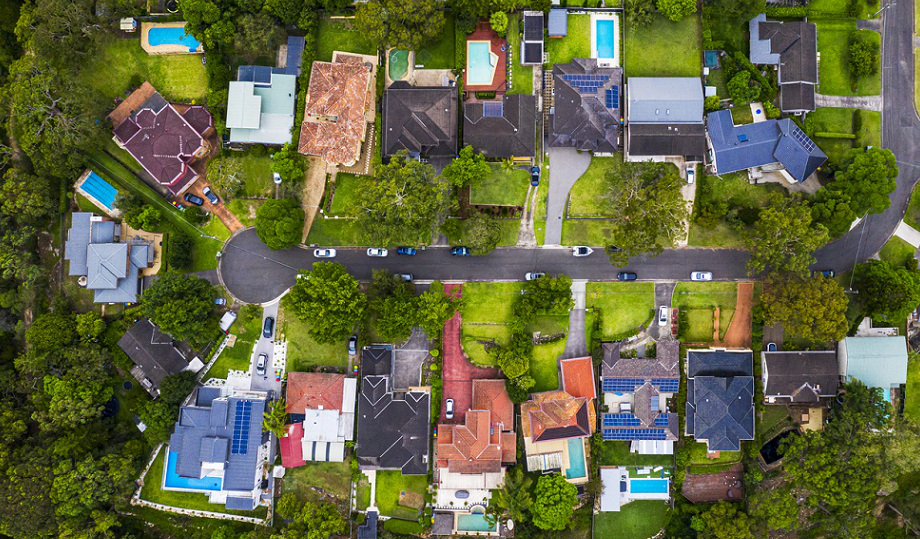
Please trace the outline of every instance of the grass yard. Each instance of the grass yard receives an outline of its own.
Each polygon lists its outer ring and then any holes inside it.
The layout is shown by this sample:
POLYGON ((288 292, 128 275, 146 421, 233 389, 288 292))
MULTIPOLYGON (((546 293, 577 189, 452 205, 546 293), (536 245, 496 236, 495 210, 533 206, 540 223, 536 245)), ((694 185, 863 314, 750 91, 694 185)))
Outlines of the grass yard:
POLYGON ((144 81, 148 81, 169 101, 202 103, 207 93, 207 81, 205 68, 200 55, 162 55, 152 56, 143 51, 138 39, 122 39, 106 38, 98 47, 89 60, 87 65, 81 72, 86 84, 107 98, 124 97, 125 91, 140 86, 144 81))
POLYGON ((365 510, 370 504, 370 485, 366 476, 363 474, 358 482, 356 492, 356 501, 358 510, 365 510))
POLYGON ((718 97, 728 97, 727 88, 726 86, 725 75, 721 68, 719 69, 711 69, 709 74, 706 78, 706 85, 716 87, 718 97))
POLYGON ((622 506, 619 512, 605 512, 596 514, 594 524, 594 537, 602 538, 633 539, 645 539, 655 536, 668 522, 670 509, 667 503, 656 500, 636 500, 622 506))
POLYGON ((335 194, 332 200, 331 215, 347 216, 355 200, 355 193, 358 183, 362 181, 370 181, 366 178, 360 178, 353 174, 347 173, 337 173, 335 183, 335 194))
POLYGON ((881 146, 881 113, 872 111, 859 111, 859 126, 855 125, 854 120, 857 109, 821 107, 807 116, 806 127, 818 145, 828 156, 831 162, 840 163, 847 151, 854 147, 859 148, 869 145, 877 147, 881 146), (821 132, 855 134, 857 138, 850 140, 819 137, 814 134, 821 132))
POLYGON ((270 168, 271 158, 266 155, 257 155, 251 151, 238 155, 230 154, 230 158, 239 159, 242 163, 242 169, 244 180, 240 191, 239 196, 244 197, 272 196, 274 192, 274 188, 273 175, 270 168))
POLYGON ((334 20, 323 17, 319 22, 316 60, 323 61, 332 61, 333 51, 338 51, 372 55, 377 53, 376 47, 359 32, 353 29, 349 20, 334 20))
POLYGON ((737 104, 730 110, 734 124, 741 125, 753 123, 753 114, 749 104, 737 104))
MULTIPOLYGON (((757 185, 751 184, 743 173, 733 173, 720 176, 700 176, 697 181, 696 206, 697 210, 710 201, 727 203, 728 208, 742 210, 749 208, 762 208, 767 206, 773 198, 789 195, 782 186, 770 183, 757 185)), ((731 248, 743 247, 741 232, 730 222, 724 219, 711 226, 704 226, 691 218, 689 234, 689 245, 695 246, 731 248)))
POLYGON ((501 229, 501 238, 499 242, 499 246, 513 246, 517 244, 520 228, 520 221, 517 219, 502 219, 498 221, 501 229))
MULTIPOLYGON (((915 77, 914 100, 916 109, 920 111, 920 77, 915 77)), ((920 72, 920 54, 917 55, 916 48, 914 54, 915 73, 920 72)), ((917 9, 920 9, 920 2, 916 2, 917 9)))
POLYGON ((319 493, 314 489, 319 488, 333 495, 342 503, 348 503, 351 484, 351 471, 348 461, 344 462, 307 462, 304 466, 286 470, 283 480, 283 494, 293 493, 300 501, 315 503, 319 501, 319 493))
POLYGON ((445 18, 445 23, 444 28, 437 41, 416 51, 415 63, 423 65, 427 69, 453 69, 456 63, 455 54, 455 19, 452 13, 448 12, 444 14, 445 18))
POLYGON ((510 336, 510 331, 506 324, 510 318, 512 301, 521 292, 522 282, 474 282, 463 285, 463 300, 461 308, 462 321, 461 340, 465 352, 474 363, 485 365, 491 364, 491 359, 477 340, 494 340, 499 344, 506 344, 510 336))
POLYGON ((313 366, 332 366, 346 368, 348 363, 347 339, 331 344, 319 344, 309 335, 310 323, 303 321, 296 316, 285 311, 281 315, 281 332, 288 342, 287 370, 291 372, 312 370, 313 366))
POLYGON ((520 206, 524 205, 527 193, 530 186, 530 176, 528 171, 517 168, 510 171, 505 171, 500 163, 489 163, 492 172, 489 177, 484 180, 480 186, 471 189, 470 198, 472 204, 486 204, 520 206))
MULTIPOLYGON (((880 71, 874 75, 862 77, 856 82, 855 91, 847 63, 850 34, 857 29, 855 19, 844 20, 817 20, 819 54, 821 59, 818 92, 827 95, 879 95, 881 90, 881 82, 880 71)), ((876 40, 880 43, 881 38, 877 32, 865 30, 876 40)))
POLYGON ((404 492, 414 492, 425 498, 428 484, 428 476, 420 475, 402 475, 400 471, 378 471, 376 475, 376 502, 382 515, 390 516, 415 521, 418 517, 418 511, 399 505, 400 495, 404 492))
POLYGON ((533 66, 522 66, 520 63, 521 59, 520 54, 520 16, 517 14, 513 14, 509 17, 507 33, 507 37, 509 49, 516 60, 511 65, 512 72, 511 89, 506 93, 513 94, 533 94, 533 66))
POLYGON ((913 246, 896 236, 891 238, 887 244, 883 247, 879 253, 880 258, 894 266, 903 266, 913 259, 916 251, 913 246))
POLYGON ((610 216, 614 214, 604 205, 604 196, 610 183, 607 179, 607 172, 615 161, 622 161, 622 156, 614 157, 593 157, 587 171, 575 182, 570 191, 569 198, 568 215, 574 217, 610 216))
POLYGON ((681 310, 686 323, 679 326, 680 335, 683 341, 695 343, 707 343, 713 341, 714 321, 714 311, 716 307, 720 307, 720 336, 724 334, 734 312, 737 294, 736 283, 684 283, 677 284, 674 294, 673 305, 681 310))
MULTIPOLYGON (((847 17, 848 0, 813 0, 808 3, 808 18, 816 20, 822 18, 843 18, 847 17)), ((865 0, 857 0, 860 5, 860 11, 856 18, 867 18, 881 7, 877 1, 870 8, 865 0)))
POLYGON ((910 201, 904 220, 908 224, 916 229, 920 230, 920 189, 915 188, 910 201))
POLYGON ((337 219, 323 218, 318 214, 315 220, 314 220, 307 239, 307 244, 311 245, 326 246, 359 246, 362 244, 361 237, 361 230, 354 220, 348 219, 337 219))
POLYGON ((534 346, 531 364, 531 375, 534 379, 536 383, 530 392, 540 392, 554 390, 559 388, 558 371, 558 359, 564 352, 566 339, 564 338, 552 343, 534 346))
POLYGON ((907 382, 906 386, 905 395, 904 415, 909 418, 915 421, 920 421, 920 356, 911 354, 908 364, 907 382))
POLYGON ((701 75, 702 69, 701 59, 700 20, 698 16, 689 16, 678 22, 673 22, 658 13, 650 25, 637 29, 625 27, 625 76, 650 77, 697 77, 701 75))
POLYGON ((691 220, 689 231, 688 245, 692 246, 726 248, 743 248, 744 244, 740 233, 725 222, 719 222, 715 226, 705 227, 691 220))
MULTIPOLYGON (((567 37, 562 38, 545 40, 550 67, 556 63, 563 64, 571 62, 575 58, 589 58, 591 53, 590 46, 590 15, 585 14, 577 15, 569 14, 568 21, 567 37)), ((519 55, 519 50, 515 49, 514 53, 519 55)))
POLYGON ((654 313, 654 283, 588 282, 586 289, 586 304, 588 308, 595 309, 601 320, 601 339, 610 340, 631 336, 638 332, 640 326, 649 322, 654 313))
POLYGON ((719 457, 712 459, 707 457, 707 445, 704 443, 696 442, 688 438, 684 438, 682 443, 690 445, 691 454, 690 461, 690 465, 719 465, 732 463, 740 461, 742 457, 742 451, 721 451, 719 457))
POLYGON ((757 433, 758 439, 766 441, 775 434, 774 431, 780 424, 790 418, 789 413, 789 409, 783 405, 767 405, 763 407, 763 412, 760 416, 755 431, 757 433))
POLYGON ((669 466, 673 465, 673 455, 642 455, 630 452, 630 441, 604 441, 600 446, 600 450, 594 452, 593 456, 598 462, 599 466, 623 466, 627 465, 644 466, 669 466))
POLYGON ((561 245, 578 245, 601 246, 608 243, 607 239, 612 235, 612 221, 606 220, 570 220, 563 221, 561 245))
POLYGON ((225 206, 242 222, 244 226, 254 226, 258 208, 265 203, 265 200, 249 199, 233 199, 225 202, 225 206))
POLYGON ((227 346, 206 374, 207 379, 213 378, 225 379, 230 369, 241 370, 248 370, 251 360, 254 346, 261 335, 262 319, 262 311, 260 307, 256 316, 242 324, 238 318, 231 329, 230 334, 237 336, 233 347, 227 346))

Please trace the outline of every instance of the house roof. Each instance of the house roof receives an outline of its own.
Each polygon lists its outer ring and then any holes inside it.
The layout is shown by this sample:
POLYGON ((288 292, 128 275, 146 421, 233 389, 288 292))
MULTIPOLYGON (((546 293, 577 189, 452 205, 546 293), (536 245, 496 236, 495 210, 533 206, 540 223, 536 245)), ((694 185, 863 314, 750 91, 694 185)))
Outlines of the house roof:
POLYGON ((285 436, 279 437, 279 443, 282 460, 282 466, 286 468, 295 468, 305 465, 306 461, 303 457, 303 450, 302 443, 304 435, 303 423, 294 423, 285 426, 285 436))
POLYGON ((814 111, 816 108, 816 92, 814 84, 802 83, 785 83, 780 85, 780 107, 782 111, 787 112, 814 111))
POLYGON ((158 326, 148 319, 144 318, 135 323, 122 337, 118 342, 119 346, 142 371, 142 376, 150 380, 155 392, 165 377, 177 374, 188 368, 188 362, 185 356, 173 343, 172 337, 162 332, 158 326))
POLYGON ((665 124, 661 123, 653 124, 630 123, 628 127, 628 154, 635 156, 683 156, 693 160, 702 160, 702 156, 706 153, 706 144, 705 127, 702 123, 698 124, 665 124))
POLYGON ((651 382, 652 379, 679 379, 679 350, 680 342, 673 339, 664 339, 657 342, 656 358, 621 358, 620 353, 620 342, 602 343, 603 357, 601 376, 602 380, 610 380, 620 378, 640 379, 651 382))
POLYGON ((816 108, 815 95, 815 86, 818 82, 817 35, 816 25, 803 21, 766 21, 766 14, 759 14, 749 22, 750 38, 750 61, 755 64, 774 65, 778 67, 778 80, 780 92, 780 109, 786 112, 812 111, 816 108))
POLYGON ((513 430, 514 424, 514 406, 507 393, 504 380, 496 379, 477 379, 472 381, 472 401, 471 410, 487 410, 491 412, 493 423, 501 424, 505 430, 513 430))
POLYGON ((343 397, 346 378, 344 374, 291 372, 288 376, 286 395, 286 407, 288 413, 301 414, 307 409, 320 410, 334 410, 341 411, 343 407, 343 397))
POLYGON ((371 69, 367 64, 355 62, 346 57, 338 57, 335 62, 314 62, 312 66, 298 151, 303 154, 320 156, 331 163, 352 163, 358 160, 367 124, 365 113, 369 106, 370 94, 371 69))
POLYGON ((384 94, 383 103, 382 151, 384 156, 391 156, 404 149, 411 154, 427 157, 453 157, 457 154, 458 94, 455 87, 421 87, 411 86, 403 81, 397 81, 388 88, 384 94))
POLYGON ((363 375, 358 407, 358 436, 356 448, 359 465, 373 469, 396 469, 407 475, 426 474, 428 469, 430 396, 427 392, 413 391, 396 394, 388 390, 389 375, 363 375))
POLYGON ((378 511, 372 508, 367 511, 365 522, 358 526, 357 533, 358 539, 377 539, 377 533, 378 511))
POLYGON ((697 376, 753 376, 753 351, 736 351, 720 349, 694 349, 688 351, 688 379, 697 376))
POLYGON ((907 382, 907 365, 908 359, 906 341, 904 336, 897 337, 847 337, 840 343, 846 355, 846 370, 845 375, 847 379, 856 378, 863 382, 866 386, 887 389, 907 382))
POLYGON ((599 68, 596 59, 577 58, 567 64, 555 64, 552 71, 555 93, 549 146, 554 147, 573 147, 579 150, 608 153, 615 152, 619 145, 623 72, 621 68, 599 68))
POLYGON ((761 352, 765 382, 764 393, 765 397, 779 397, 794 403, 817 403, 821 397, 833 397, 837 392, 839 380, 839 368, 836 351, 791 351, 761 352))
POLYGON ((589 399, 596 399, 596 388, 594 374, 594 367, 592 358, 590 356, 581 358, 564 359, 559 361, 561 373, 560 377, 562 390, 574 397, 581 397, 589 399))
POLYGON ((616 467, 612 467, 600 466, 599 473, 601 482, 600 503, 600 512, 615 512, 620 510, 621 504, 621 482, 627 480, 623 476, 623 471, 616 467))
POLYGON ((537 41, 542 42, 544 37, 544 15, 542 11, 524 11, 523 32, 523 40, 530 42, 537 41))
POLYGON ((754 381, 752 376, 697 376, 688 380, 688 391, 686 409, 686 432, 698 440, 706 440, 710 451, 740 451, 740 440, 754 440, 754 381))
POLYGON ((504 380, 474 380, 472 408, 466 413, 463 425, 443 424, 439 426, 437 440, 439 465, 455 473, 494 473, 502 471, 502 462, 514 462, 516 454, 516 439, 514 432, 513 404, 507 394, 504 380))
POLYGON ((92 219, 94 214, 87 212, 73 212, 71 227, 68 231, 67 239, 65 243, 64 256, 65 260, 70 261, 68 274, 71 276, 83 276, 87 274, 87 248, 90 243, 93 225, 92 219))
POLYGON ((596 430, 596 412, 589 399, 573 397, 564 391, 551 391, 542 393, 533 394, 532 399, 521 404, 522 428, 524 436, 530 438, 535 442, 589 436, 596 430))
POLYGON ((567 9, 555 8, 549 11, 548 20, 548 35, 551 37, 565 37, 567 34, 567 9))
MULTIPOLYGON (((296 94, 296 76, 288 74, 268 72, 269 80, 267 84, 248 81, 234 81, 229 84, 226 126, 231 129, 229 142, 272 144, 284 144, 291 140, 295 112, 296 94)), ((253 78, 259 81, 261 72, 253 72, 253 78)))
POLYGON ((535 155, 536 112, 536 99, 534 95, 506 94, 500 100, 464 104, 464 119, 463 136, 464 144, 473 146, 474 150, 490 158, 530 157, 535 155))
POLYGON ((657 123, 666 124, 703 123, 703 90, 699 77, 630 77, 628 81, 628 122, 633 123, 657 123))

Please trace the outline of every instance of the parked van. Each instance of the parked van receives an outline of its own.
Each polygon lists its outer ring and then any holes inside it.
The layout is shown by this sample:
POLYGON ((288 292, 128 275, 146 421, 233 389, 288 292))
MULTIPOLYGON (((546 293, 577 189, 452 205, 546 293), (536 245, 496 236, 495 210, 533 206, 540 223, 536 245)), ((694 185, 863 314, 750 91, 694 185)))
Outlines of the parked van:
POLYGON ((228 333, 230 328, 237 318, 237 313, 233 312, 226 312, 222 317, 219 325, 221 330, 226 334, 228 333))

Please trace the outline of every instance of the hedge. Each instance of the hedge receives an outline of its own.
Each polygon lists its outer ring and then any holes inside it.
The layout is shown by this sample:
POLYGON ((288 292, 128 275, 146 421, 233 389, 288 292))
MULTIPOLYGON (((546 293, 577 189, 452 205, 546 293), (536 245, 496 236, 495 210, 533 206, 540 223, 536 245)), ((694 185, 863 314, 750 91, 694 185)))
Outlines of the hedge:
POLYGON ((397 534, 418 534, 423 532, 424 528, 417 522, 408 521, 399 519, 392 518, 384 521, 384 529, 397 534))
POLYGON ((764 11, 767 17, 786 18, 803 18, 807 16, 807 8, 803 6, 786 7, 778 6, 767 6, 764 11))
POLYGON ((847 139, 852 140, 856 139, 856 135, 851 133, 845 133, 823 132, 817 132, 813 135, 817 138, 836 139, 847 139))

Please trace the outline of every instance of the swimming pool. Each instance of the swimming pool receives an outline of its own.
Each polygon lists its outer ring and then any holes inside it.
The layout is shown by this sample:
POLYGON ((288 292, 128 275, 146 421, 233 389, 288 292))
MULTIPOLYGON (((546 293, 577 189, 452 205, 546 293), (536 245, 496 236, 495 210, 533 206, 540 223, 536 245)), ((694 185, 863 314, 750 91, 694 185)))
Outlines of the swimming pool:
POLYGON ((468 49, 467 53, 467 85, 487 85, 492 83, 495 67, 492 53, 490 49, 491 45, 489 41, 470 41, 467 45, 468 49))
POLYGON ((498 524, 491 526, 483 513, 474 512, 469 514, 461 514, 457 516, 457 531, 491 532, 497 532, 498 524))
POLYGON ((609 19, 598 19, 595 21, 597 56, 599 58, 615 58, 615 24, 613 20, 609 19))
POLYGON ((389 78, 395 81, 405 78, 408 71, 408 64, 409 52, 405 50, 393 49, 389 51, 388 60, 389 62, 388 67, 389 78))
POLYGON ((92 170, 80 186, 83 190, 111 211, 114 207, 114 204, 118 191, 111 185, 95 173, 92 170))
POLYGON ((187 35, 183 27, 152 27, 148 32, 147 38, 149 45, 153 46, 166 45, 181 45, 189 48, 189 52, 196 52, 200 44, 193 36, 187 35))
POLYGON ((631 494, 635 493, 642 494, 666 494, 669 490, 669 479, 630 479, 629 484, 629 490, 631 494))
POLYGON ((576 479, 586 477, 586 468, 585 461, 584 444, 582 439, 568 439, 569 461, 570 466, 565 473, 567 479, 576 479))
POLYGON ((169 451, 167 455, 167 463, 164 478, 164 487, 169 488, 203 490, 216 491, 221 490, 222 482, 222 478, 206 476, 200 479, 195 479, 179 476, 176 471, 177 452, 169 451))

